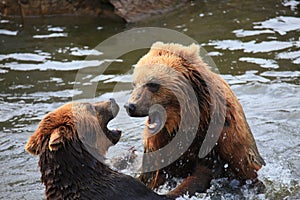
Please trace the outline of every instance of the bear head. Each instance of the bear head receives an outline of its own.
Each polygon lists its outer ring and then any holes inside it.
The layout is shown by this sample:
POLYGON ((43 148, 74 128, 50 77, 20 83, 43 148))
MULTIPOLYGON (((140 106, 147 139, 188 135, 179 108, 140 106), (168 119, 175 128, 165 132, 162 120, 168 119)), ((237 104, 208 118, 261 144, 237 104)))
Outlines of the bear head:
POLYGON ((207 94, 203 93, 208 93, 205 88, 201 88, 202 84, 196 82, 202 78, 196 77, 201 75, 200 70, 206 70, 207 66, 202 60, 199 55, 199 46, 195 44, 188 46, 184 46, 172 43, 166 44, 160 42, 156 42, 152 46, 149 52, 140 59, 136 65, 133 75, 133 90, 129 100, 125 107, 130 117, 140 117, 149 116, 146 123, 148 131, 147 132, 151 134, 159 132, 164 126, 169 133, 176 130, 181 123, 187 123, 186 128, 191 124, 197 124, 199 112, 198 99, 199 96, 206 98, 207 94), (195 121, 181 121, 184 117, 195 121), (201 66, 201 69, 195 66, 201 66), (202 93, 197 95, 197 92, 202 93))
POLYGON ((74 102, 68 103, 49 113, 41 120, 36 131, 31 135, 25 147, 28 152, 34 155, 39 155, 46 151, 58 151, 64 148, 65 144, 69 142, 80 142, 84 144, 85 148, 90 152, 97 155, 97 157, 104 157, 109 147, 115 144, 119 141, 122 132, 118 130, 109 130, 106 125, 117 115, 119 108, 114 99, 110 99, 110 100, 94 103, 74 102))

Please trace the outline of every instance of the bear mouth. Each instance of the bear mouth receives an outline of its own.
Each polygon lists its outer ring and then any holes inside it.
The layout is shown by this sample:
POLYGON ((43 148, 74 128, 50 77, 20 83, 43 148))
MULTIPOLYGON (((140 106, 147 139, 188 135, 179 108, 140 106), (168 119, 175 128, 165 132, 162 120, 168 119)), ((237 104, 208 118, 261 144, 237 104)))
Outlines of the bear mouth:
POLYGON ((153 135, 154 134, 158 133, 164 126, 166 121, 166 114, 165 110, 162 106, 158 105, 156 105, 151 107, 149 112, 148 119, 146 123, 147 129, 148 127, 148 132, 153 135))
POLYGON ((161 122, 161 118, 159 114, 160 113, 154 112, 156 113, 149 114, 147 125, 149 132, 149 133, 153 134, 157 133, 160 129, 162 123, 161 122))
POLYGON ((111 104, 111 115, 108 120, 105 124, 105 129, 104 131, 107 138, 111 141, 113 145, 117 144, 121 137, 122 131, 118 129, 110 129, 107 127, 110 121, 114 119, 117 115, 119 111, 119 108, 117 104, 116 104, 114 100, 111 104))
POLYGON ((106 136, 111 142, 114 145, 119 141, 122 133, 123 132, 117 129, 110 129, 107 127, 110 121, 114 119, 117 115, 119 112, 119 107, 115 100, 111 98, 107 101, 94 104, 95 106, 96 111, 98 115, 101 125, 100 125, 103 130, 103 131, 106 136), (104 107, 105 109, 102 108, 104 107))
POLYGON ((113 145, 117 144, 121 137, 122 131, 121 131, 117 129, 113 129, 111 130, 107 128, 107 131, 106 129, 105 134, 110 141, 111 141, 113 145))

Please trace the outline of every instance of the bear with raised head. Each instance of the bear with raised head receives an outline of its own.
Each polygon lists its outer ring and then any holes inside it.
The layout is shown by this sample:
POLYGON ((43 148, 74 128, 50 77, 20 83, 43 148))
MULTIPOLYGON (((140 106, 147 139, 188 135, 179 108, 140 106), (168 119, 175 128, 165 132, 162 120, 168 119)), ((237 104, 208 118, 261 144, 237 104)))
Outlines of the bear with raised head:
POLYGON ((28 152, 34 155, 39 155, 39 165, 42 176, 41 179, 46 188, 45 193, 47 199, 100 199, 104 200, 111 199, 121 200, 136 199, 144 200, 167 199, 166 197, 157 194, 148 188, 141 182, 129 176, 117 172, 109 168, 104 162, 105 158, 105 154, 109 147, 115 144, 119 141, 122 132, 118 130, 109 130, 107 127, 108 122, 114 118, 120 109, 113 98, 109 100, 95 103, 84 103, 80 102, 68 103, 53 111, 46 115, 39 124, 37 129, 30 137, 25 148, 28 152))

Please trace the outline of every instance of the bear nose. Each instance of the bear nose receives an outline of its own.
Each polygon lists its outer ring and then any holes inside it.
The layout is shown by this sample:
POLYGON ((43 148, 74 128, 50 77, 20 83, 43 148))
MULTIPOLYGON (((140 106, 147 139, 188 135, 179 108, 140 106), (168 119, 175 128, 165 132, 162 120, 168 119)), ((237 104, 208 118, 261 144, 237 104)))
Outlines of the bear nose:
POLYGON ((134 114, 134 113, 136 109, 136 108, 135 104, 131 103, 126 103, 124 106, 128 114, 130 115, 134 114))
POLYGON ((115 103, 116 103, 115 99, 113 98, 109 98, 110 102, 115 103))

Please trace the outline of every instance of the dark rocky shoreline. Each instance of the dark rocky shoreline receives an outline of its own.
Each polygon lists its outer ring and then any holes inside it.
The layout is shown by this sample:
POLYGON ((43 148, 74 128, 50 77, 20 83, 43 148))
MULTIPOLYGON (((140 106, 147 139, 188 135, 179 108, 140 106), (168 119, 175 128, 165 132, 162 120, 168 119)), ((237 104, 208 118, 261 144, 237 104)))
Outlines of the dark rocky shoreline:
POLYGON ((106 18, 112 20, 122 20, 126 22, 134 22, 142 20, 154 15, 165 13, 173 10, 183 5, 189 0, 180 0, 176 1, 168 0, 148 0, 144 1, 140 0, 4 0, 0 2, 0 15, 5 16, 37 17, 42 16, 64 15, 85 16, 92 16, 106 18))

